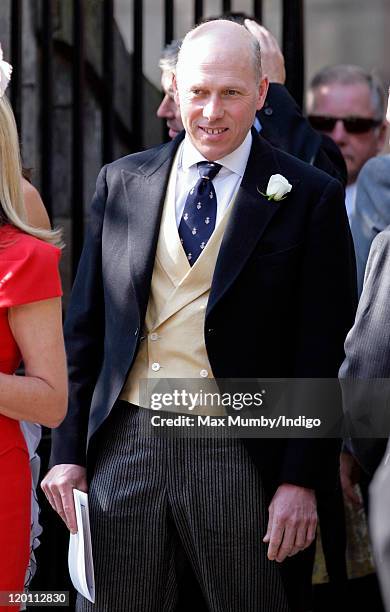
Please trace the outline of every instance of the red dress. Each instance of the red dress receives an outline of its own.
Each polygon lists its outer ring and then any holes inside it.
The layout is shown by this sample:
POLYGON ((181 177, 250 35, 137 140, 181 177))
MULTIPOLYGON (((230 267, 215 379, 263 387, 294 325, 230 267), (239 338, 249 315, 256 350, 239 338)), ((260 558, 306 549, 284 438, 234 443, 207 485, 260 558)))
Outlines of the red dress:
MULTIPOLYGON (((13 337, 8 321, 8 307, 15 306, 59 296, 62 294, 58 268, 60 250, 56 247, 24 233, 9 225, 0 226, 0 373, 13 374, 21 362, 21 353, 13 337)), ((29 555, 30 527, 31 477, 28 452, 18 421, 0 414, 0 591, 22 591, 29 555)), ((0 604, 0 610, 12 609, 0 604)))

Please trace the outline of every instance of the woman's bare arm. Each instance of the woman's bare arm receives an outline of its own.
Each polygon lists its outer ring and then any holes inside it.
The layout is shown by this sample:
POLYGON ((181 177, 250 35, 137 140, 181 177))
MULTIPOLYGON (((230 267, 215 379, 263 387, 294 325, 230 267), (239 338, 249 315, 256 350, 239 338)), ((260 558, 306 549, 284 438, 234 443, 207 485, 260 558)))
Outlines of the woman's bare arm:
POLYGON ((39 193, 35 187, 25 179, 23 177, 22 182, 23 194, 27 215, 27 219, 29 224, 35 227, 45 229, 51 229, 49 217, 39 193))
POLYGON ((9 308, 9 322, 14 337, 21 351, 25 368, 25 376, 11 375, 0 373, 0 413, 15 419, 37 422, 49 427, 55 427, 60 424, 66 414, 67 392, 66 359, 63 341, 61 303, 60 298, 52 298, 9 308))

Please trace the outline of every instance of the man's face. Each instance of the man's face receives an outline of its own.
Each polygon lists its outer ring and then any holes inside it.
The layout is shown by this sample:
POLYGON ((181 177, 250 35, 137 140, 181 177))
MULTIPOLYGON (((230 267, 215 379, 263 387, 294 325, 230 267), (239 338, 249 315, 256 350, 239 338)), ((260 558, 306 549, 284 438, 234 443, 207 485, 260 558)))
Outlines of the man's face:
POLYGON ((183 125, 181 119, 180 110, 176 104, 174 98, 174 93, 172 85, 172 79, 173 73, 170 71, 162 71, 161 80, 161 85, 165 95, 160 105, 157 110, 157 115, 159 118, 166 119, 166 123, 169 131, 169 137, 172 139, 176 137, 179 132, 183 130, 183 125))
MULTIPOLYGON (((316 88, 310 98, 308 112, 313 115, 343 118, 351 117, 376 119, 373 107, 369 87, 363 83, 348 84, 332 83, 316 88)), ((332 138, 341 150, 347 166, 349 184, 355 182, 362 167, 367 160, 379 153, 383 146, 385 135, 385 128, 383 124, 361 133, 351 133, 346 130, 342 121, 338 120, 331 131, 324 132, 332 138)))
POLYGON ((267 90, 268 82, 264 78, 258 86, 256 82, 251 49, 246 45, 241 45, 232 36, 218 37, 202 36, 197 39, 189 42, 185 54, 181 60, 180 69, 174 82, 176 103, 180 106, 183 124, 192 143, 203 156, 210 161, 221 159, 239 147, 244 140, 253 122, 256 110, 262 108, 267 90))

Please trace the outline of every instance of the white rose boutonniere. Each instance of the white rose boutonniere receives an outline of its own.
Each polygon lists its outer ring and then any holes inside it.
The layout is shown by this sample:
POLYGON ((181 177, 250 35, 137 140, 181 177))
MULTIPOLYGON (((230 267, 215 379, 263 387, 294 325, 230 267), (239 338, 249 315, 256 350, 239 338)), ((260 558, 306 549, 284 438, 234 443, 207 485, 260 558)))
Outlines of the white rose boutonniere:
POLYGON ((11 75, 12 71, 12 67, 10 64, 3 60, 3 53, 2 48, 0 43, 0 98, 3 96, 6 89, 10 80, 11 75))
POLYGON ((286 196, 291 190, 292 186, 285 177, 279 174, 275 174, 270 177, 267 188, 265 194, 261 192, 269 201, 273 200, 277 202, 283 200, 286 196))

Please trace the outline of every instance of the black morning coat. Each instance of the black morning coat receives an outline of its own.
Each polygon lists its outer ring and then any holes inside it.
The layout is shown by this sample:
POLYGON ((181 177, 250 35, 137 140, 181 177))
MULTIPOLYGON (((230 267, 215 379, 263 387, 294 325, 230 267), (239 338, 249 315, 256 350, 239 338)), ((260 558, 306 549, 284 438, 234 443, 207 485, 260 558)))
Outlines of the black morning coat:
MULTIPOLYGON (((336 377, 344 355, 343 342, 352 324, 356 303, 356 281, 353 249, 341 184, 329 175, 273 147, 253 131, 253 142, 245 173, 224 236, 216 264, 206 313, 204 337, 209 360, 215 378, 336 377), (280 202, 270 201, 263 195, 272 174, 282 174, 292 185, 292 191, 280 202)), ((147 306, 164 198, 173 158, 182 136, 174 141, 115 161, 101 170, 91 208, 89 229, 72 294, 65 327, 70 383, 69 412, 62 425, 54 431, 51 464, 64 463, 87 464, 87 441, 91 452, 96 434, 117 400, 138 350, 147 306)), ((305 439, 265 439, 244 440, 271 493, 279 483, 285 482, 325 491, 335 485, 338 467, 339 444, 337 440, 305 439)))

